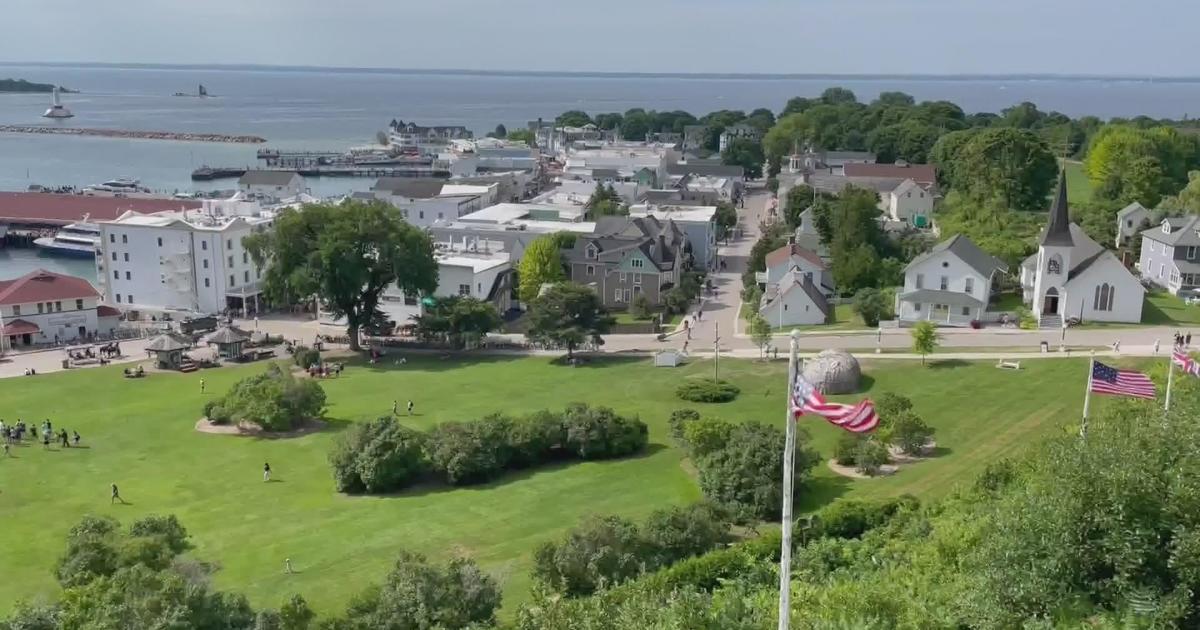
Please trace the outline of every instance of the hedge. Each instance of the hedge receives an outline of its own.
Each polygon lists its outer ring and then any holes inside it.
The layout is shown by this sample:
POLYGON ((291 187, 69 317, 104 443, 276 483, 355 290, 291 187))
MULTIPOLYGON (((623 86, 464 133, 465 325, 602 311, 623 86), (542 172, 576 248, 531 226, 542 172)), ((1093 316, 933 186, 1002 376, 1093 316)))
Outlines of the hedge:
POLYGON ((740 392, 740 388, 733 384, 723 380, 704 378, 706 379, 689 379, 683 382, 677 389, 677 396, 682 399, 693 402, 718 403, 728 402, 734 400, 740 392))

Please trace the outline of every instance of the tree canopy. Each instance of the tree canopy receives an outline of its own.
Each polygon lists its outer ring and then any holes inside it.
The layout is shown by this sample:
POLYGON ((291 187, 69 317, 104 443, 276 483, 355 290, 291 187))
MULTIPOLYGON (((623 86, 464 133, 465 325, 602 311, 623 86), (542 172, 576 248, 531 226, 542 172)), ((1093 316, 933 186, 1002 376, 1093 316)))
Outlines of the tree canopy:
POLYGON ((543 235, 533 240, 526 249, 518 265, 519 288, 517 292, 522 303, 529 304, 536 298, 544 285, 562 281, 566 277, 564 272, 561 252, 558 239, 552 235, 543 235))
POLYGON ((552 286, 531 302, 529 310, 530 327, 527 335, 532 342, 567 348, 568 357, 572 357, 575 349, 588 342, 598 345, 603 343, 602 335, 606 334, 614 322, 597 293, 588 287, 566 282, 561 282, 552 286))

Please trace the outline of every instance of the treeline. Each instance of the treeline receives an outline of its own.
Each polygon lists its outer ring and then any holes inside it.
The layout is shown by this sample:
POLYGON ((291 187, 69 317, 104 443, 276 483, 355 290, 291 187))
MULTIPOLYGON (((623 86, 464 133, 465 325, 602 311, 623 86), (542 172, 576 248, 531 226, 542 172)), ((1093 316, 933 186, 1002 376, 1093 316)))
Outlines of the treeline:
MULTIPOLYGON (((53 91, 56 86, 53 84, 37 83, 22 79, 0 79, 0 93, 49 93, 53 91)), ((63 93, 72 93, 74 91, 61 87, 58 89, 63 93)))
POLYGON ((454 485, 478 484, 495 479, 507 472, 572 459, 587 461, 620 457, 643 451, 648 443, 648 428, 640 419, 623 417, 606 407, 591 407, 582 403, 573 403, 562 412, 541 411, 518 417, 496 413, 472 422, 448 422, 437 425, 426 433, 407 428, 390 416, 354 425, 335 445, 328 456, 337 490, 351 494, 396 492, 430 477, 454 485))

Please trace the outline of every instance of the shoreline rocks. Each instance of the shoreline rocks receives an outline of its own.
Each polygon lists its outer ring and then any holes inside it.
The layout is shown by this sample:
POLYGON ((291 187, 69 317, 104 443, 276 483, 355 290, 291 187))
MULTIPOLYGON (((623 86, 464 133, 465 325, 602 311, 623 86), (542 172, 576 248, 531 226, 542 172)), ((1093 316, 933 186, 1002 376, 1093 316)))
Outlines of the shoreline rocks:
POLYGON ((265 143, 266 139, 260 136, 187 132, 146 131, 111 129, 83 128, 15 125, 0 125, 0 133, 12 133, 58 135, 89 136, 128 139, 163 140, 170 141, 248 144, 258 144, 265 143))

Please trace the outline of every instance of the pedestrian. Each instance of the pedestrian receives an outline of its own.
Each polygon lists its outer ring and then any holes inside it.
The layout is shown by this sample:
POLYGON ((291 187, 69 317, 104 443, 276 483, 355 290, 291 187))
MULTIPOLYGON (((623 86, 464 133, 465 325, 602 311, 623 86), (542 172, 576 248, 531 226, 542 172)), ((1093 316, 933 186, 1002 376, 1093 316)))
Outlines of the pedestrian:
POLYGON ((285 558, 285 565, 284 574, 290 574, 294 573, 290 560, 290 558, 285 558))
POLYGON ((779 347, 775 346, 772 348, 773 352, 773 359, 778 359, 778 348, 779 347))
POLYGON ((68 434, 65 429, 62 429, 59 434, 59 438, 63 447, 68 448, 70 447, 69 438, 68 434))
POLYGON ((1189 348, 1190 347, 1191 335, 1190 331, 1185 335, 1184 340, 1184 344, 1185 348, 1189 348))
POLYGON ((263 472, 263 478, 264 482, 269 482, 271 474, 271 469, 268 461, 267 463, 264 463, 263 472))
POLYGON ((409 416, 413 415, 414 406, 414 402, 410 399, 407 403, 407 411, 409 416))
POLYGON ((392 411, 392 415, 398 415, 398 400, 394 400, 393 403, 392 411))
POLYGON ((11 456, 10 451, 10 445, 9 443, 6 439, 3 444, 3 450, 5 457, 9 457, 11 456))
POLYGON ((200 390, 202 394, 205 393, 206 385, 205 381, 202 377, 200 380, 200 390))
POLYGON ((44 450, 48 450, 50 441, 50 432, 43 432, 43 446, 44 450))
POLYGON ((78 448, 81 438, 80 434, 76 431, 73 432, 73 437, 74 445, 78 448))
POLYGON ((1119 339, 1114 342, 1114 343, 1112 347, 1115 353, 1119 353, 1120 351, 1120 341, 1119 339))
POLYGON ((1153 352, 1156 356, 1158 354, 1160 347, 1160 343, 1158 339, 1155 339, 1153 347, 1153 352))
POLYGON ((111 490, 110 505, 118 501, 125 505, 126 501, 120 496, 119 491, 117 484, 113 483, 111 485, 111 490))
POLYGON ((690 341, 685 339, 684 343, 683 344, 682 350, 686 353, 688 349, 689 342, 690 341))

